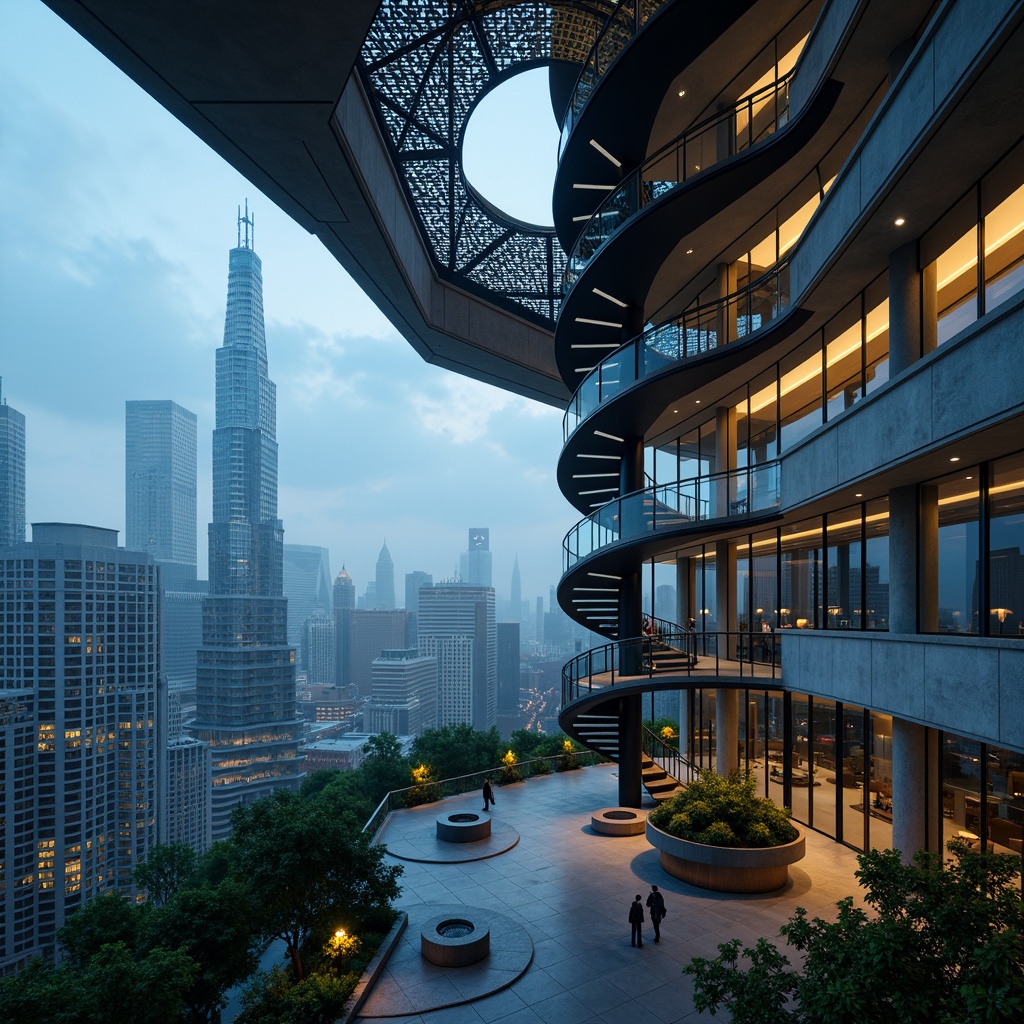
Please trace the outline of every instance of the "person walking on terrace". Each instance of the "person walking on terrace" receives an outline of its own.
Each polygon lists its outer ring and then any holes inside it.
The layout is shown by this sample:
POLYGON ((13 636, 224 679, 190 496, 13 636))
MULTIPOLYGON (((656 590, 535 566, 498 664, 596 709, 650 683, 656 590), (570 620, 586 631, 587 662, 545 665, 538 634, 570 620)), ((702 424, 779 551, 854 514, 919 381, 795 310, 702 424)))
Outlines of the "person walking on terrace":
POLYGON ((483 799, 484 803, 483 810, 486 811, 489 809, 489 805, 495 804, 492 786, 491 782, 489 778, 485 778, 483 785, 483 799))
POLYGON ((644 919, 644 910, 641 901, 641 894, 636 894, 634 902, 630 905, 629 914, 629 920, 631 927, 631 946, 639 947, 643 947, 643 940, 642 935, 644 919))
POLYGON ((651 885, 651 893, 647 896, 646 904, 649 909, 654 930, 654 943, 660 942, 660 922, 666 915, 666 910, 663 896, 658 889, 658 885, 651 885))

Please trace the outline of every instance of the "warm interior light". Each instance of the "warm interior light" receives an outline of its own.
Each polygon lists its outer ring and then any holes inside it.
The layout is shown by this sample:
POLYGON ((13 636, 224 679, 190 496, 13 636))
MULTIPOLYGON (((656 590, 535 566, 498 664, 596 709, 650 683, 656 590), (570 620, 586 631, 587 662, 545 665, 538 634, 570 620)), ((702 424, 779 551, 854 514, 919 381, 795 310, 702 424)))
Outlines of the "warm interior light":
POLYGON ((905 218, 901 217, 897 217, 894 222, 896 226, 902 226, 906 223, 905 218))
POLYGON ((950 457, 949 461, 954 463, 960 461, 960 457, 950 457))
POLYGON ((683 89, 678 91, 678 95, 680 98, 685 96, 687 90, 683 89))

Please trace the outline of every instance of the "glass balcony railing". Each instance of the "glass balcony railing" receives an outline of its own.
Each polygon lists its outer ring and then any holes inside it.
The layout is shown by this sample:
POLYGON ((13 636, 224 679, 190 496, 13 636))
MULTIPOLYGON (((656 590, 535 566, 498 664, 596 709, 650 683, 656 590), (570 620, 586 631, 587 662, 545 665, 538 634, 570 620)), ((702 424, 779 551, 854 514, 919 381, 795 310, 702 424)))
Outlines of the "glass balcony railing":
POLYGON ((587 223, 568 257, 563 275, 562 288, 564 298, 589 264, 599 248, 642 208, 686 181, 691 180, 726 159, 751 148, 770 136, 787 123, 789 116, 789 89, 791 73, 743 98, 730 108, 689 129, 644 162, 639 169, 631 173, 608 196, 587 223))
POLYGON ((687 676, 693 679, 719 679, 723 676, 752 680, 762 687, 781 677, 782 647, 775 635, 744 631, 726 632, 689 632, 665 635, 653 640, 649 637, 637 637, 609 643, 582 653, 562 667, 562 708, 597 691, 612 688, 619 684, 635 684, 638 680, 655 679, 660 675, 687 676), (659 669, 658 653, 667 649, 678 652, 685 657, 673 659, 668 669, 659 669))
POLYGON ((610 501, 572 528, 563 540, 563 573, 568 572, 578 562, 609 546, 625 541, 641 541, 662 532, 672 532, 698 522, 750 517, 777 509, 781 502, 779 460, 758 465, 647 488, 610 501))
POLYGON ((669 0, 622 0, 603 26, 579 75, 563 119, 559 151, 561 156, 573 126, 594 89, 609 67, 646 24, 652 15, 666 4, 669 0))
POLYGON ((567 440, 581 422, 602 404, 644 378, 659 373, 684 360, 704 355, 728 344, 745 339, 777 318, 789 306, 789 258, 785 257, 769 271, 732 295, 685 311, 678 317, 652 328, 618 348, 587 374, 570 402, 563 419, 563 441, 567 440))

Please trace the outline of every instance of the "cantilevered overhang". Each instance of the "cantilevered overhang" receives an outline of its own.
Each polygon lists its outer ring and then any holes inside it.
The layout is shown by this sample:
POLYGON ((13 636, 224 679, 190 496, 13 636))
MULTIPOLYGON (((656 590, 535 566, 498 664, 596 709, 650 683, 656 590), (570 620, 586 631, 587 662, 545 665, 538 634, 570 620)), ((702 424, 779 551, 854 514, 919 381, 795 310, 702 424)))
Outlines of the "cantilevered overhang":
POLYGON ((361 47, 380 5, 378 0, 264 0, 260 2, 184 0, 171 4, 134 4, 116 0, 45 0, 49 7, 302 226, 317 237, 425 360, 550 404, 562 405, 569 396, 555 365, 550 328, 527 314, 521 315, 437 274, 355 69, 361 47))

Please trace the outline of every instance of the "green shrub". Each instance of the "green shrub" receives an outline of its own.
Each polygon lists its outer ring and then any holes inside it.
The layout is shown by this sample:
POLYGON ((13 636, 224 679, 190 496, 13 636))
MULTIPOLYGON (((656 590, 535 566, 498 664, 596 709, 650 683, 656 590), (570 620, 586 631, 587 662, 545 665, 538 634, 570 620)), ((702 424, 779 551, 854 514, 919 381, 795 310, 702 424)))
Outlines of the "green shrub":
POLYGON ((705 770, 683 791, 651 812, 649 818, 655 827, 680 838, 710 845, 740 847, 761 847, 781 845, 795 840, 799 834, 789 820, 789 812, 769 799, 755 795, 755 779, 737 771, 725 778, 709 770, 705 770))

